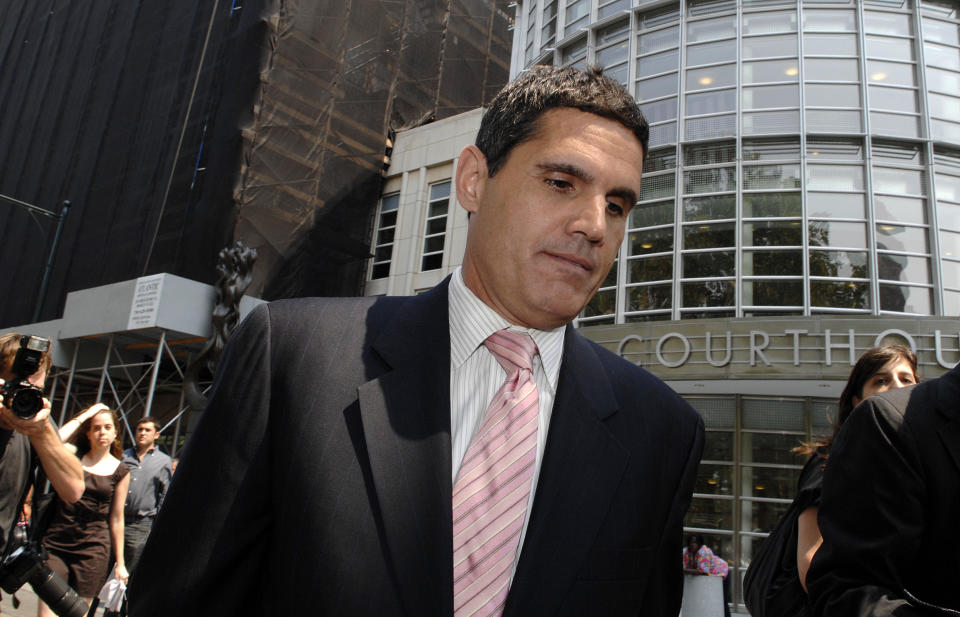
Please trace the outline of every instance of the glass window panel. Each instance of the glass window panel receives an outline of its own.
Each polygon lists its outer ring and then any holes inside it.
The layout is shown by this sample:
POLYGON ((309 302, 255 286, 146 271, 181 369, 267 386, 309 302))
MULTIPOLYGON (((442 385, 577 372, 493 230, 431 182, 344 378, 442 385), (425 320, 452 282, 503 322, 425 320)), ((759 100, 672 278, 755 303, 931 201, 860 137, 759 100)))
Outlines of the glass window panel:
POLYGON ((928 288, 879 284, 880 310, 924 314, 928 315, 932 313, 932 290, 928 288))
POLYGON ((887 113, 883 112, 870 112, 871 133, 878 134, 908 137, 916 137, 920 136, 920 124, 921 120, 919 117, 887 113))
POLYGON ((807 190, 864 190, 863 170, 862 166, 844 165, 827 165, 807 164, 807 190))
POLYGON ((585 57, 587 53, 587 40, 585 36, 567 45, 562 52, 562 62, 566 65, 585 57))
POLYGON ((945 174, 941 173, 937 173, 935 177, 936 189, 936 195, 938 199, 960 202, 960 177, 945 174))
POLYGON ((688 67, 692 67, 707 64, 711 64, 721 62, 730 62, 736 60, 736 40, 725 40, 714 42, 687 46, 686 62, 688 67))
POLYGON ((674 95, 678 93, 679 85, 679 81, 678 72, 654 78, 638 81, 635 95, 638 100, 643 100, 656 98, 668 95, 674 95))
POLYGON ((677 164, 677 158, 676 149, 672 147, 651 151, 644 161, 643 171, 644 177, 651 172, 661 171, 675 168, 677 164))
POLYGON ((866 227, 865 223, 820 221, 809 221, 809 242, 811 246, 866 248, 866 227))
POLYGON ((746 59, 768 58, 782 56, 791 56, 796 57, 798 49, 797 44, 798 42, 796 34, 743 38, 742 57, 746 59))
POLYGON ((682 276, 686 278, 725 277, 735 276, 735 253, 731 251, 715 251, 700 253, 685 253, 682 258, 683 271, 682 276))
POLYGON ((937 119, 933 119, 931 122, 931 132, 940 139, 953 142, 960 142, 960 124, 937 119))
POLYGON ((687 5, 688 15, 692 17, 700 16, 736 10, 737 0, 688 0, 687 5))
POLYGON ((806 58, 804 62, 804 76, 806 80, 815 81, 841 81, 860 82, 858 59, 850 59, 806 58))
POLYGON ((639 201, 647 201, 653 199, 660 199, 673 196, 675 193, 675 173, 667 173, 659 175, 647 177, 641 182, 641 192, 639 197, 639 201))
POLYGON ((378 230, 377 238, 377 244, 383 244, 392 243, 394 239, 395 229, 396 228, 392 227, 391 228, 378 230))
POLYGON ((889 161, 899 165, 909 165, 913 166, 922 165, 924 160, 919 145, 900 142, 893 142, 877 139, 873 140, 872 155, 875 163, 882 161, 889 161))
POLYGON ((913 198, 885 195, 875 195, 874 200, 877 218, 882 220, 922 224, 927 224, 925 200, 913 198))
POLYGON ((811 281, 811 305, 819 307, 858 309, 870 309, 869 290, 869 284, 864 282, 843 282, 821 281, 811 281))
POLYGON ((832 251, 810 250, 810 276, 845 278, 867 278, 869 274, 867 262, 867 253, 850 251, 832 251))
POLYGON ((427 253, 442 251, 444 246, 444 240, 445 236, 441 235, 428 237, 424 240, 424 252, 427 253))
POLYGON ((947 286, 956 288, 960 287, 960 261, 954 261, 946 259, 941 260, 942 274, 942 279, 947 286))
POLYGON ((727 38, 736 36, 736 15, 730 15, 722 17, 711 19, 691 21, 687 22, 687 42, 692 43, 723 38, 727 38))
POLYGON ((743 194, 743 217, 748 218, 788 217, 801 215, 801 193, 781 193, 767 193, 743 194))
POLYGON ((392 255, 392 245, 385 245, 387 246, 376 247, 374 257, 375 261, 382 261, 389 260, 392 255))
POLYGON ((736 132, 736 117, 734 114, 724 115, 698 117, 686 120, 684 130, 688 141, 712 139, 735 136, 736 132))
POLYGON ((672 227, 633 232, 629 233, 630 249, 630 255, 640 255, 652 253, 668 252, 673 250, 673 239, 674 233, 672 227))
POLYGON ((798 250, 779 251, 765 250, 744 250, 742 260, 744 276, 801 276, 803 272, 803 253, 798 250))
POLYGON ((714 307, 735 306, 735 281, 715 280, 710 281, 690 282, 682 283, 683 307, 714 307))
POLYGON ((948 231, 941 230, 940 237, 941 255, 944 257, 951 257, 956 258, 960 257, 960 233, 956 233, 948 231))
POLYGON ((863 144, 861 139, 819 139, 811 138, 807 140, 807 155, 813 160, 863 160, 863 144))
MULTIPOLYGON (((703 452, 701 460, 706 461, 716 460, 719 461, 733 461, 733 446, 734 436, 732 431, 725 431, 707 430, 706 433, 703 452)), ((709 426, 706 416, 704 418, 705 425, 709 426)), ((687 402, 693 403, 693 399, 687 402)))
POLYGON ((426 235, 431 235, 445 232, 446 226, 446 218, 431 219, 427 221, 426 230, 426 235))
POLYGON ((742 304, 746 306, 794 306, 803 307, 803 279, 793 280, 746 281, 742 282, 743 290, 742 304))
POLYGON ((856 35, 850 34, 820 34, 804 33, 803 37, 805 53, 808 55, 814 54, 823 55, 846 55, 853 56, 857 55, 857 44, 856 35))
POLYGON ((653 147, 678 142, 678 125, 676 121, 672 121, 650 127, 649 147, 653 147))
POLYGON ((729 168, 699 169, 684 172, 684 194, 731 191, 736 190, 736 169, 730 166, 729 168))
POLYGON ((789 60, 773 60, 744 62, 742 74, 744 84, 751 84, 773 82, 798 81, 798 62, 794 59, 789 60))
POLYGON ((690 94, 686 95, 686 112, 687 116, 692 116, 715 113, 735 111, 736 107, 736 101, 735 90, 731 90, 713 91, 704 93, 690 94))
POLYGON ((645 119, 651 124, 668 120, 676 119, 678 115, 678 101, 676 97, 673 97, 654 102, 639 104, 645 119))
POLYGON ((696 69, 687 70, 687 91, 693 91, 728 86, 732 86, 736 85, 736 66, 733 64, 728 64, 696 69))
POLYGON ((870 83, 910 86, 916 86, 916 78, 914 64, 903 64, 874 60, 867 60, 867 72, 870 83))
POLYGON ((939 206, 939 223, 942 228, 960 231, 960 206, 951 204, 941 203, 939 206))
POLYGON ((626 87, 629 79, 629 65, 624 61, 624 63, 617 66, 600 65, 604 67, 604 75, 626 87))
POLYGON ((611 315, 615 312, 616 302, 616 289, 600 290, 595 294, 584 308, 583 312, 583 316, 588 318, 607 315, 611 315))
POLYGON ((960 118, 960 100, 955 96, 948 96, 931 93, 927 95, 930 108, 930 114, 933 116, 950 119, 960 118))
MULTIPOLYGON (((770 399, 761 399, 745 398, 742 402, 742 428, 751 429, 805 432, 805 424, 804 401, 796 400, 770 399)), ((748 457, 742 462, 752 462, 748 457)))
POLYGON ((788 107, 799 107, 799 87, 795 85, 780 85, 776 86, 746 87, 742 92, 742 109, 758 109, 788 107))
POLYGON ((779 110, 777 111, 758 111, 746 112, 742 113, 743 133, 749 135, 755 135, 789 133, 799 132, 800 118, 800 112, 796 110, 779 110))
POLYGON ((803 14, 804 20, 803 29, 805 32, 810 31, 837 31, 856 32, 856 16, 854 11, 848 10, 805 9, 803 14))
POLYGON ((744 13, 742 18, 743 30, 743 35, 756 34, 763 34, 781 32, 796 32, 797 28, 796 21, 797 23, 796 11, 779 11, 774 12, 744 13))
POLYGON ((700 224, 687 225, 683 226, 684 249, 705 249, 735 246, 735 227, 733 222, 728 223, 700 224))
POLYGON ((663 285, 648 285, 631 287, 627 289, 627 311, 638 311, 662 309, 668 309, 672 307, 672 292, 673 288, 671 282, 663 285))
POLYGON ((745 139, 742 144, 742 151, 743 160, 748 161, 771 160, 795 160, 800 158, 800 148, 798 139, 745 139))
POLYGON ((930 19, 924 19, 923 24, 923 32, 925 40, 934 41, 950 45, 960 45, 960 34, 955 23, 948 22, 930 19))
POLYGON ((626 36, 629 32, 629 21, 625 19, 602 29, 597 32, 597 45, 603 45, 626 36))
POLYGON ((639 37, 639 48, 638 53, 645 54, 679 46, 679 26, 674 26, 653 32, 644 32, 639 37))
POLYGON ((667 201, 645 204, 638 204, 631 210, 630 217, 630 228, 648 227, 673 223, 674 217, 674 201, 667 201))
POLYGON ((448 198, 450 195, 451 182, 447 181, 430 185, 430 199, 431 201, 448 198))
POLYGON ((820 218, 857 218, 861 219, 865 217, 865 198, 863 194, 841 193, 817 193, 809 192, 807 196, 807 208, 808 216, 820 218))
POLYGON ((855 84, 813 84, 807 83, 805 87, 805 96, 806 106, 840 107, 859 108, 861 104, 860 97, 860 86, 855 84))
POLYGON ((382 212, 380 219, 380 224, 381 228, 396 226, 397 214, 396 210, 388 212, 382 212))
MULTIPOLYGON (((385 213, 397 210, 399 203, 399 194, 391 194, 383 197, 381 201, 381 212, 385 213)), ((381 225, 386 225, 383 218, 381 218, 381 225)), ((394 224, 393 222, 388 224, 394 224)))
POLYGON ((734 195, 714 195, 716 196, 693 197, 683 198, 683 218, 684 222, 735 218, 736 199, 734 195))
POLYGON ((858 110, 807 110, 806 116, 807 131, 814 131, 824 133, 858 133, 862 131, 862 112, 858 110))
MULTIPOLYGON (((622 41, 621 43, 615 44, 597 51, 596 59, 598 64, 602 67, 608 67, 618 63, 626 61, 628 57, 629 45, 627 41, 622 41)), ((676 68, 676 64, 663 70, 657 72, 662 72, 676 68)))
POLYGON ((645 12, 639 16, 640 25, 641 29, 647 29, 678 21, 680 17, 679 7, 675 4, 645 12))
POLYGON ((960 74, 950 71, 933 68, 928 66, 926 70, 927 84, 929 90, 942 92, 956 96, 960 96, 960 74))
POLYGON ((800 221, 760 221, 743 223, 743 246, 800 246, 802 242, 802 226, 800 221))
MULTIPOLYGON (((708 441, 712 438, 728 434, 732 439, 732 433, 715 433, 708 429, 715 428, 734 428, 736 415, 736 399, 732 397, 717 398, 713 397, 693 397, 686 400, 701 414, 705 426, 708 430, 706 439, 708 441)), ((731 444, 729 456, 719 457, 710 457, 714 460, 733 460, 733 449, 731 444)))
POLYGON ((733 465, 725 465, 707 464, 701 463, 698 470, 694 492, 700 494, 732 495, 733 491, 733 465))
POLYGON ((731 529, 733 524, 733 511, 734 499, 717 499, 694 497, 689 508, 684 520, 684 525, 707 529, 731 529))
POLYGON ((960 70, 960 52, 954 47, 949 47, 928 42, 924 44, 924 57, 927 65, 954 70, 960 70))
POLYGON ((925 194, 925 184, 924 173, 918 170, 898 169, 883 167, 873 167, 873 181, 874 191, 878 192, 917 195, 925 194))
POLYGON ((869 89, 870 103, 870 109, 884 109, 893 110, 899 112, 905 112, 916 113, 918 109, 917 94, 915 90, 911 89, 890 88, 870 85, 869 89))
POLYGON ((628 283, 640 283, 664 280, 669 281, 673 279, 673 259, 672 255, 666 255, 663 256, 638 259, 629 260, 628 278, 628 283))
POLYGON ((877 236, 876 241, 878 249, 898 251, 925 253, 929 251, 927 228, 909 227, 880 222, 877 226, 877 236))
MULTIPOLYGON (((756 433, 745 431, 741 434, 741 463, 761 463, 781 465, 796 465, 801 461, 790 450, 799 445, 803 435, 756 433)), ((806 430, 803 426, 805 415, 802 408, 785 410, 781 413, 791 413, 791 420, 799 419, 800 428, 792 428, 796 422, 791 422, 790 430, 806 430), (797 414, 796 418, 792 417, 793 414, 797 414)), ((747 414, 746 408, 743 414, 747 414)))
MULTIPOLYGON (((800 468, 775 468, 744 466, 741 470, 742 483, 741 485, 742 495, 752 497, 791 499, 795 494, 800 472, 800 468)), ((774 505, 767 502, 750 502, 750 508, 759 512, 751 514, 743 512, 744 517, 750 516, 758 520, 757 528, 768 528, 774 513, 782 510, 778 504, 774 505), (769 514, 759 514, 764 508, 774 508, 769 514)), ((777 524, 775 519, 772 524, 777 524)))
POLYGON ((879 279, 922 284, 927 284, 931 283, 930 259, 926 257, 917 257, 913 256, 878 253, 878 275, 879 279))
POLYGON ((428 210, 428 217, 444 216, 448 213, 449 201, 445 199, 445 200, 437 202, 431 203, 428 210))
POLYGON ((684 147, 684 165, 689 166, 714 165, 726 163, 733 163, 736 159, 736 145, 732 142, 719 143, 700 145, 689 145, 684 147))
POLYGON ((914 47, 912 39, 907 39, 879 36, 871 36, 869 35, 865 37, 867 54, 871 58, 886 58, 898 60, 914 61, 914 47))
POLYGON ((888 12, 864 11, 864 31, 873 34, 886 34, 912 36, 913 32, 911 16, 907 14, 894 13, 888 12))
MULTIPOLYGON (((772 502, 760 502, 744 501, 740 504, 742 509, 741 524, 743 531, 772 531, 780 520, 786 513, 789 508, 790 503, 772 502)), ((751 556, 755 555, 761 544, 760 538, 741 535, 741 546, 747 547, 741 554, 741 574, 749 564, 751 556)))
POLYGON ((371 271, 371 279, 375 280, 378 279, 389 277, 390 262, 385 263, 375 264, 371 271))
POLYGON ((743 190, 760 189, 779 189, 800 188, 800 164, 781 164, 779 165, 756 165, 743 167, 743 190))
POLYGON ((675 49, 637 58, 637 77, 642 78, 668 71, 677 70, 679 63, 679 50, 675 49))
POLYGON ((570 23, 589 15, 590 4, 589 0, 568 0, 566 8, 566 23, 570 23))
POLYGON ((943 295, 944 297, 944 315, 952 317, 956 316, 960 316, 960 292, 944 291, 943 295))

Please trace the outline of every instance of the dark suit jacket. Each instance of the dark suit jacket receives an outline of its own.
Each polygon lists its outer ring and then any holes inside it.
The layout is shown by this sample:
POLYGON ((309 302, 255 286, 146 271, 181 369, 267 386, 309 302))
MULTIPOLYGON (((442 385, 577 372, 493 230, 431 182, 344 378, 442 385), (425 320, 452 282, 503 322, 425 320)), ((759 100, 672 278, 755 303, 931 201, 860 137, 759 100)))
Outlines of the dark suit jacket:
MULTIPOLYGON (((227 347, 208 407, 190 440, 131 583, 130 602, 133 617, 245 615, 452 616, 452 504, 447 283, 415 297, 292 300, 261 306, 247 318, 227 347)), ((690 500, 704 437, 700 416, 657 378, 568 329, 552 419, 529 527, 505 610, 507 616, 568 615, 635 615, 676 617, 681 597, 681 524, 690 500)))
POLYGON ((957 528, 960 523, 960 366, 940 378, 909 388, 894 390, 867 399, 852 413, 832 448, 825 472, 822 501, 818 521, 825 542, 814 557, 808 579, 810 598, 817 616, 939 615, 936 606, 960 610, 960 570, 955 560, 960 551, 957 528))

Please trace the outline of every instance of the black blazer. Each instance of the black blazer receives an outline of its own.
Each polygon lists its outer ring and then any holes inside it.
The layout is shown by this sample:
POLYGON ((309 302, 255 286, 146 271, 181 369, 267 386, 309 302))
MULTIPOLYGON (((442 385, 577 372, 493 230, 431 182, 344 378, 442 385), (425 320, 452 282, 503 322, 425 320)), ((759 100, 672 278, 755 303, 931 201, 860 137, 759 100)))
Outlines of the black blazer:
MULTIPOLYGON (((448 307, 446 283, 417 297, 310 299, 277 302, 256 308, 233 337, 221 363, 211 400, 190 440, 131 583, 130 602, 132 616, 247 615, 449 616, 453 615, 448 307)), ((505 616, 568 615, 677 615, 682 589, 680 550, 683 518, 689 504, 703 441, 701 417, 662 382, 568 328, 552 419, 529 526, 505 611, 505 616)))
POLYGON ((960 521, 960 366, 941 377, 911 388, 890 391, 867 399, 852 413, 831 450, 824 477, 822 504, 817 518, 825 542, 815 555, 808 577, 810 599, 817 615, 841 616, 920 615, 956 614, 941 609, 960 610, 960 571, 955 560, 960 551, 957 528, 960 521))

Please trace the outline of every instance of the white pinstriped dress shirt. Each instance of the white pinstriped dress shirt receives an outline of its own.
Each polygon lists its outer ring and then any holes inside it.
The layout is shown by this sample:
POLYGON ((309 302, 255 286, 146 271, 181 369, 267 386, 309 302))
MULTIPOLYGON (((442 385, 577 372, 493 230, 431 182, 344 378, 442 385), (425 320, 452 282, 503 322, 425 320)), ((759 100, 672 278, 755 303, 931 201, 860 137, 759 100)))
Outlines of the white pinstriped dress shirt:
MULTIPOLYGON (((457 473, 472 438, 482 423, 485 411, 506 378, 506 374, 493 355, 481 343, 497 330, 508 329, 529 334, 537 345, 539 353, 534 357, 534 377, 538 387, 539 409, 536 462, 529 500, 520 541, 522 547, 531 512, 553 407, 562 357, 565 326, 549 331, 535 330, 512 325, 486 305, 466 287, 460 267, 452 275, 448 290, 451 351, 451 368, 450 372, 452 483, 456 480, 457 473)), ((514 564, 514 572, 521 552, 519 548, 514 564)))

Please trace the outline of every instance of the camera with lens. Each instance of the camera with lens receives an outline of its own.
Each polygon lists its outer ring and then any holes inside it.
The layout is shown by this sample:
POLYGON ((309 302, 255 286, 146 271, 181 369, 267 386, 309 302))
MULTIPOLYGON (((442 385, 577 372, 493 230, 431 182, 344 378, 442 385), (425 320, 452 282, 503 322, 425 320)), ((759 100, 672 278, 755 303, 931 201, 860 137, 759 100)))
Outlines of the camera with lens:
POLYGON ((88 609, 85 603, 63 578, 46 565, 45 551, 33 542, 20 547, 5 558, 0 565, 0 588, 12 595, 25 583, 30 583, 38 597, 57 615, 64 617, 84 617, 87 613, 88 609))
POLYGON ((13 375, 0 389, 4 405, 20 418, 30 419, 43 408, 43 391, 29 382, 28 378, 38 371, 44 354, 50 350, 50 339, 35 336, 23 335, 20 340, 20 347, 14 359, 11 371, 13 375))

